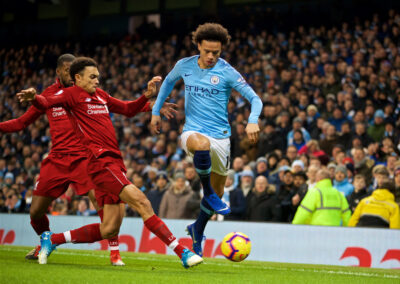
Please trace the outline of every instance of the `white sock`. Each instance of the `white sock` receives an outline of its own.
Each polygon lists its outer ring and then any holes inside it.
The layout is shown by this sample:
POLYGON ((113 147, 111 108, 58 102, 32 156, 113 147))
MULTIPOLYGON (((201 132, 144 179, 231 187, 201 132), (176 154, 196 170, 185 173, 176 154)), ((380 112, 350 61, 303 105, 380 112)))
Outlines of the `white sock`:
POLYGON ((110 246, 110 251, 114 251, 119 250, 119 246, 110 246))
POLYGON ((66 243, 70 243, 71 241, 71 235, 70 231, 67 231, 63 233, 64 237, 66 241, 66 243))
POLYGON ((176 239, 167 246, 173 250, 179 245, 178 241, 176 239))

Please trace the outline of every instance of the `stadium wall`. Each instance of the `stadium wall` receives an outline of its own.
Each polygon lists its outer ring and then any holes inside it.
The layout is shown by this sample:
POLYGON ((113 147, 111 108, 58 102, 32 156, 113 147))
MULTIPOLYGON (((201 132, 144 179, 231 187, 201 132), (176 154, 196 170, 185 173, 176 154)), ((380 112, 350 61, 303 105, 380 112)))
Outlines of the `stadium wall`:
MULTIPOLYGON (((208 257, 222 257, 219 248, 220 242, 226 234, 232 231, 239 231, 249 235, 252 242, 252 251, 248 259, 253 260, 280 262, 354 266, 400 269, 400 230, 328 227, 310 226, 302 226, 283 224, 240 222, 210 222, 207 228, 207 239, 205 243, 204 254, 208 257)), ((141 218, 125 218, 120 231, 120 249, 124 251, 172 254, 170 250, 144 227, 141 218)), ((0 244, 28 246, 37 245, 39 240, 30 225, 29 215, 18 215, 0 214, 0 244)), ((97 217, 59 216, 55 217, 49 216, 51 228, 54 232, 60 232, 100 221, 97 217)), ((164 220, 183 244, 190 247, 192 241, 184 232, 189 220, 164 220)), ((106 240, 92 244, 72 244, 64 245, 64 248, 105 250, 109 248, 106 240)))

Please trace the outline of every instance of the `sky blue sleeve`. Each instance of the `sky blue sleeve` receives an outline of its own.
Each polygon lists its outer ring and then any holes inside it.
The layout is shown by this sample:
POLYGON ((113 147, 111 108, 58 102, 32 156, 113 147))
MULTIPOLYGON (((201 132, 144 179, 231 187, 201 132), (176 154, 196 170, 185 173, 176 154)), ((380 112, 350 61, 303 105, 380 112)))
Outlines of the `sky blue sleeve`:
POLYGON ((231 77, 231 86, 250 102, 251 106, 251 112, 248 121, 248 123, 254 123, 258 124, 258 119, 261 113, 263 107, 263 103, 259 97, 254 91, 247 83, 243 77, 236 70, 232 68, 233 70, 231 77))
POLYGON ((160 115, 160 110, 166 99, 172 91, 175 84, 181 77, 181 61, 178 61, 174 67, 169 73, 166 77, 162 84, 158 95, 155 103, 152 109, 152 114, 155 115, 160 115))

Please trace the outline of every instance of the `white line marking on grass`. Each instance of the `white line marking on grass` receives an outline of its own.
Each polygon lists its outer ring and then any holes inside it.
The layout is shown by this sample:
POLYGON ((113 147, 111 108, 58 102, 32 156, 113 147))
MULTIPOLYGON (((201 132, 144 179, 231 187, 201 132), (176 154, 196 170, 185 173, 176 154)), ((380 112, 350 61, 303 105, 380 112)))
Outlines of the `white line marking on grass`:
MULTIPOLYGON (((321 273, 331 274, 346 275, 354 276, 371 277, 381 277, 393 279, 400 279, 400 274, 396 275, 383 273, 378 273, 358 272, 339 270, 317 269, 309 268, 311 269, 303 268, 289 268, 283 267, 261 266, 256 266, 247 264, 246 267, 258 269, 280 271, 306 272, 321 273)), ((103 254, 73 252, 61 251, 57 251, 56 254, 67 255, 75 255, 92 257, 107 258, 110 256, 103 254)), ((130 259, 150 261, 155 260, 150 253, 148 257, 144 256, 128 256, 124 255, 123 259, 130 259)), ((27 250, 0 246, 0 251, 14 251, 23 252, 27 251, 27 250)), ((213 265, 232 267, 242 267, 238 264, 230 264, 220 263, 214 262, 213 265)), ((171 262, 167 259, 161 259, 157 258, 156 261, 165 262, 171 262)))

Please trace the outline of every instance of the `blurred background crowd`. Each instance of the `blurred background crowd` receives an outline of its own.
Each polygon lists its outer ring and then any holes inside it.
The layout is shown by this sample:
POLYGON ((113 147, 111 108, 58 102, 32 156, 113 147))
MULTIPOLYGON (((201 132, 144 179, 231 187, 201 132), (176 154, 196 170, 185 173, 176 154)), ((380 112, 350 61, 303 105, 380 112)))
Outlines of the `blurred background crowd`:
MULTIPOLYGON (((400 204, 400 12, 390 9, 385 15, 375 14, 365 21, 355 18, 338 26, 294 26, 284 32, 276 32, 262 24, 263 13, 248 18, 245 13, 232 15, 246 18, 246 26, 228 26, 233 39, 223 52, 222 57, 238 70, 261 98, 264 106, 260 118, 260 138, 258 144, 252 145, 246 137, 245 129, 250 110, 249 103, 234 90, 228 105, 228 116, 232 127, 231 146, 231 169, 228 176, 224 198, 232 207, 232 213, 224 219, 256 221, 291 222, 298 206, 308 190, 316 184, 315 176, 318 169, 325 167, 330 171, 334 186, 346 196, 353 211, 361 199, 370 195, 384 179, 392 179, 397 187, 393 191, 396 203, 400 204)), ((134 35, 126 36, 115 42, 95 42, 73 41, 0 49, 0 122, 20 117, 29 106, 18 104, 15 93, 24 88, 35 87, 39 92, 54 82, 57 57, 65 52, 92 57, 99 63, 102 88, 118 99, 129 100, 137 98, 146 87, 147 81, 156 75, 165 76, 178 59, 198 53, 188 34, 180 35, 157 29, 153 24, 144 23, 134 35)), ((165 218, 194 218, 197 214, 202 192, 200 182, 190 158, 185 156, 178 139, 184 123, 184 85, 179 81, 167 101, 178 104, 178 114, 174 119, 162 121, 162 134, 157 136, 150 130, 150 113, 144 113, 131 118, 111 114, 129 179, 149 197, 157 214, 165 218)), ((19 213, 29 212, 33 189, 43 160, 51 147, 47 117, 43 116, 24 130, 11 134, 0 133, 0 212, 19 213)), ((62 197, 54 201, 49 211, 53 215, 97 215, 87 197, 77 196, 72 187, 62 197)), ((127 209, 126 216, 138 216, 133 210, 127 209)))

